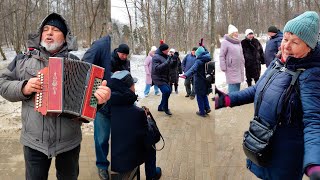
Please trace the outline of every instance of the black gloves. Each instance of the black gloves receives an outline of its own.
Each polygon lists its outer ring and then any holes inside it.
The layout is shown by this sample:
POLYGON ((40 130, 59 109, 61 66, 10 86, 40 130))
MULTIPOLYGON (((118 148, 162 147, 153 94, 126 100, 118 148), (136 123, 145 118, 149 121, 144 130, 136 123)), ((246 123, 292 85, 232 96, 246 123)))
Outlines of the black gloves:
POLYGON ((175 52, 172 58, 174 59, 172 60, 177 60, 179 57, 179 53, 177 52, 175 52))
POLYGON ((215 88, 215 94, 219 95, 215 97, 215 109, 219 109, 225 107, 230 106, 230 97, 226 94, 223 92, 217 89, 216 85, 215 88))

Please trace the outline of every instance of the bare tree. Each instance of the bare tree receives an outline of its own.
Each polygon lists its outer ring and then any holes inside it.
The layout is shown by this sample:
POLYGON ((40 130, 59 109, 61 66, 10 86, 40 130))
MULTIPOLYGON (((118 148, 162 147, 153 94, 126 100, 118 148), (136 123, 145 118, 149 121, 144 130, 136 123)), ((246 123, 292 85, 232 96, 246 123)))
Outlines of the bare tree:
POLYGON ((92 39, 92 35, 94 24, 96 21, 96 19, 100 4, 101 4, 99 0, 97 4, 95 8, 94 5, 93 0, 90 0, 90 4, 89 5, 89 0, 85 0, 85 5, 89 22, 88 25, 88 36, 87 43, 91 44, 92 39))
POLYGON ((129 19, 130 31, 131 46, 133 50, 134 53, 134 43, 133 38, 134 40, 133 35, 132 20, 130 12, 128 7, 127 0, 124 0, 125 4, 129 19))
POLYGON ((211 19, 211 44, 210 48, 211 56, 213 59, 213 55, 215 50, 215 44, 216 46, 215 39, 215 0, 211 0, 211 14, 210 12, 211 16, 210 15, 211 19))
POLYGON ((6 60, 7 59, 5 55, 1 46, 0 47, 0 53, 3 58, 3 60, 6 60))

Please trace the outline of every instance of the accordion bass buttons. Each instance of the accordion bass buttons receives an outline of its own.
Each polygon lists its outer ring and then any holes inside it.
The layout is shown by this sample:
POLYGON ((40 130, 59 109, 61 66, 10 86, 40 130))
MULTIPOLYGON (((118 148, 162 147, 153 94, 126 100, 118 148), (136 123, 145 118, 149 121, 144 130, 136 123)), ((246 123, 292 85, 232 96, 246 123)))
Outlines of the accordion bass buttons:
POLYGON ((42 114, 42 115, 46 115, 47 113, 47 101, 48 97, 47 93, 48 89, 48 75, 49 71, 48 67, 46 67, 42 69, 37 73, 37 78, 38 78, 41 84, 40 83, 40 88, 41 88, 40 92, 36 93, 34 101, 35 105, 35 111, 36 111, 42 114))
MULTIPOLYGON (((36 109, 38 109, 38 108, 42 107, 43 94, 41 91, 40 93, 36 93, 36 109)), ((38 72, 38 77, 41 83, 41 88, 43 88, 44 74, 43 74, 40 72, 38 72)))

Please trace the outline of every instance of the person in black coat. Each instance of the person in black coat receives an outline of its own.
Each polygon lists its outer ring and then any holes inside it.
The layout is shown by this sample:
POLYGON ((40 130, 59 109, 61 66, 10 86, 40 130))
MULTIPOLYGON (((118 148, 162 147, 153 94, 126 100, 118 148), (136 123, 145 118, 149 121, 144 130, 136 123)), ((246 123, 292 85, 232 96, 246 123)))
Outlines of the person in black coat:
POLYGON ((130 62, 127 58, 130 50, 129 46, 126 44, 121 44, 112 52, 111 59, 111 72, 113 73, 117 71, 126 70, 128 70, 130 73, 130 62))
POLYGON ((271 38, 269 39, 271 40, 267 41, 265 49, 265 62, 267 68, 271 62, 275 59, 277 53, 278 53, 281 42, 283 38, 283 34, 278 28, 274 26, 270 26, 268 29, 268 36, 271 38))
MULTIPOLYGON (((111 54, 111 39, 109 35, 108 35, 94 42, 90 48, 86 52, 83 57, 83 61, 85 61, 105 68, 104 77, 103 79, 109 81, 112 74, 117 71, 126 70, 130 71, 130 61, 126 59, 130 50, 127 44, 120 44, 111 54)), ((98 174, 100 179, 106 180, 110 179, 109 178, 108 168, 110 163, 107 158, 109 151, 110 123, 110 113, 108 108, 109 104, 107 104, 98 111, 94 121, 94 135, 95 145, 96 161, 96 165, 98 169, 98 174)))
POLYGON ((171 58, 168 58, 169 46, 161 41, 162 44, 159 47, 156 51, 154 56, 152 59, 152 71, 151 76, 154 84, 158 86, 160 89, 162 93, 162 97, 160 105, 158 107, 158 111, 163 111, 168 115, 172 115, 171 111, 169 110, 168 103, 171 92, 171 89, 169 83, 169 75, 171 58))
MULTIPOLYGON (((109 178, 108 168, 110 163, 107 158, 109 151, 110 123, 110 113, 108 109, 108 104, 100 109, 97 113, 94 122, 93 120, 94 126, 94 138, 95 146, 96 164, 98 171, 99 178, 103 180, 108 180, 109 178)), ((105 68, 104 75, 103 79, 109 81, 111 76, 111 38, 108 34, 107 36, 101 38, 93 43, 91 47, 87 50, 82 59, 82 60, 105 68)))
POLYGON ((159 179, 161 176, 161 168, 156 166, 156 152, 152 147, 148 147, 145 145, 145 141, 147 129, 147 117, 144 110, 134 104, 137 99, 137 95, 135 93, 135 88, 134 84, 137 80, 130 75, 129 71, 124 70, 113 73, 111 80, 107 83, 112 92, 111 97, 109 102, 111 115, 111 155, 111 170, 116 172, 123 173, 130 171, 145 162, 146 180, 159 179))
POLYGON ((173 89, 172 87, 174 86, 175 93, 178 94, 178 88, 179 74, 182 74, 181 61, 179 57, 179 53, 177 51, 176 53, 174 49, 172 49, 171 48, 170 52, 171 53, 171 50, 174 50, 173 51, 169 58, 173 58, 172 59, 170 63, 170 74, 169 72, 170 78, 170 85, 172 91, 173 89))
POLYGON ((253 31, 251 29, 247 29, 245 32, 246 38, 243 40, 241 42, 242 47, 245 60, 245 69, 248 87, 252 85, 252 78, 255 82, 256 83, 259 79, 261 71, 261 64, 264 64, 264 56, 263 49, 259 41, 255 38, 254 37, 253 31))

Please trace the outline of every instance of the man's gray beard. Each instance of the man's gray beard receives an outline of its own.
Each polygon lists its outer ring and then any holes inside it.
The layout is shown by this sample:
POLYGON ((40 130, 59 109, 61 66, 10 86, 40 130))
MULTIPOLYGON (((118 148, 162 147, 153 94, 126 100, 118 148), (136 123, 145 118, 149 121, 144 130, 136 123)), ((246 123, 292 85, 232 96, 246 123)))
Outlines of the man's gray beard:
POLYGON ((59 43, 57 42, 51 43, 49 44, 43 41, 41 41, 40 45, 41 43, 41 47, 42 46, 49 52, 55 51, 59 50, 62 46, 64 42, 59 43))

